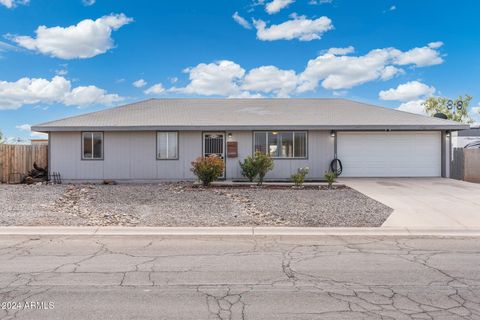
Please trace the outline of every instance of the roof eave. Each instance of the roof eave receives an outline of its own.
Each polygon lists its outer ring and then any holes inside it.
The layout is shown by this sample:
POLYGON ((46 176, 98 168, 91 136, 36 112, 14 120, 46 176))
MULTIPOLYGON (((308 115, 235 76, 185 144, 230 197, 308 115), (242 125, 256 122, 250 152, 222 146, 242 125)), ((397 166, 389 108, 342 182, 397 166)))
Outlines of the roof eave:
POLYGON ((368 130, 405 130, 409 131, 422 130, 448 130, 453 131, 469 129, 469 125, 459 124, 423 125, 403 125, 398 125, 217 125, 201 126, 197 125, 187 126, 180 126, 176 125, 168 126, 44 126, 42 125, 32 126, 31 130, 38 132, 56 132, 89 131, 156 131, 165 130, 188 131, 208 130, 212 131, 219 130, 225 131, 246 130, 266 130, 270 129, 275 130, 347 130, 355 131, 368 130))

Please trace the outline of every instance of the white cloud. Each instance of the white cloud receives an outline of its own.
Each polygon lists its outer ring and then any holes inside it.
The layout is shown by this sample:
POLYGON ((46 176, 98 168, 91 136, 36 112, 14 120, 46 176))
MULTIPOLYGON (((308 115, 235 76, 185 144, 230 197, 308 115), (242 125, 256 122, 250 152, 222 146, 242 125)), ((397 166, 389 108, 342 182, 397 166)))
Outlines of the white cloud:
POLYGON ((389 11, 394 11, 398 8, 394 5, 392 5, 391 7, 390 5, 389 11))
POLYGON ((418 48, 414 48, 405 52, 397 51, 393 53, 396 55, 396 59, 395 64, 402 65, 406 65, 411 64, 422 67, 423 66, 428 66, 440 64, 444 61, 440 54, 436 49, 438 49, 443 46, 443 42, 432 42, 426 46, 418 48))
POLYGON ((234 20, 236 22, 244 28, 247 29, 252 29, 252 25, 244 18, 237 13, 239 12, 235 12, 232 17, 234 20))
POLYGON ((386 66, 381 72, 380 78, 384 81, 390 80, 391 79, 395 76, 399 74, 404 74, 404 70, 393 66, 386 66))
POLYGON ((423 56, 412 57, 412 52, 423 52, 427 50, 430 57, 439 57, 440 53, 430 46, 419 48, 414 48, 408 51, 404 52, 394 48, 375 49, 362 56, 351 56, 336 54, 329 52, 321 55, 316 58, 309 61, 305 70, 301 75, 302 84, 298 88, 299 92, 314 90, 320 81, 323 88, 336 90, 347 89, 368 82, 380 79, 384 81, 405 72, 397 66, 412 65, 419 67, 423 67, 441 63, 433 59, 427 64, 423 56))
POLYGON ((0 4, 8 8, 12 8, 14 4, 13 0, 0 0, 0 4))
POLYGON ((83 107, 95 104, 99 104, 110 105, 116 102, 122 101, 124 99, 116 94, 108 94, 106 91, 95 86, 89 85, 91 86, 80 86, 75 88, 69 92, 68 91, 63 99, 63 103, 67 105, 71 105, 76 106, 83 107))
POLYGON ((379 92, 379 98, 382 100, 387 100, 406 101, 417 100, 418 98, 432 95, 435 91, 435 87, 427 85, 418 81, 411 81, 406 83, 398 85, 397 88, 393 88, 379 92))
POLYGON ((347 95, 348 93, 348 91, 346 90, 342 90, 338 91, 333 91, 333 96, 342 97, 347 95))
POLYGON ((45 26, 39 26, 35 32, 37 37, 23 36, 17 36, 13 38, 16 43, 25 48, 39 52, 46 55, 63 59, 79 59, 90 58, 106 52, 114 47, 114 42, 111 36, 112 32, 133 21, 134 20, 122 14, 112 14, 95 20, 87 19, 82 21, 75 25, 64 28, 59 26, 49 28, 45 26))
POLYGON ((333 55, 346 55, 354 52, 354 50, 355 50, 353 46, 348 46, 350 47, 340 48, 336 48, 334 47, 327 50, 326 52, 333 55))
POLYGON ((333 3, 333 0, 310 0, 308 3, 311 5, 324 4, 328 4, 333 3))
POLYGON ((17 47, 4 42, 0 41, 0 59, 4 58, 3 57, 2 52, 11 51, 17 51, 18 49, 17 47))
POLYGON ((160 94, 166 91, 165 90, 165 89, 161 83, 159 83, 152 86, 143 92, 146 94, 160 94))
POLYGON ((96 0, 82 0, 82 3, 86 6, 91 6, 95 4, 96 0))
POLYGON ((339 90, 340 89, 346 89, 371 81, 381 78, 384 73, 390 58, 388 51, 383 49, 376 49, 363 56, 341 56, 328 53, 321 55, 314 59, 309 61, 306 68, 301 77, 303 83, 299 88, 299 92, 314 90, 320 81, 322 86, 327 89, 339 90))
POLYGON ((0 51, 15 50, 18 48, 14 46, 4 42, 0 41, 0 51))
POLYGON ((20 125, 17 125, 14 127, 22 131, 31 131, 31 125, 29 124, 24 124, 20 125))
POLYGON ((57 69, 56 71, 55 69, 55 74, 59 76, 66 76, 68 74, 68 70, 66 69, 57 69))
POLYGON ((146 84, 147 86, 147 82, 144 79, 140 79, 135 81, 132 83, 133 86, 137 88, 141 88, 145 86, 146 84))
POLYGON ((48 139, 48 134, 40 132, 31 131, 30 136, 31 139, 48 139))
POLYGON ((116 94, 108 94, 105 90, 92 86, 79 86, 72 89, 70 81, 60 76, 56 76, 50 80, 41 78, 22 78, 14 82, 0 81, 0 109, 17 109, 24 105, 43 103, 57 103, 82 107, 95 104, 102 104, 109 105, 123 100, 123 98, 116 94))
POLYGON ((428 47, 432 49, 437 49, 443 46, 445 44, 441 41, 436 41, 438 42, 432 42, 428 44, 428 47))
POLYGON ((49 138, 48 137, 48 134, 43 133, 39 132, 35 132, 31 131, 31 125, 29 124, 20 124, 22 125, 17 125, 14 127, 18 129, 21 131, 27 132, 30 134, 30 138, 45 139, 49 138))
POLYGON ((231 99, 252 99, 265 98, 265 97, 258 93, 252 93, 248 91, 242 91, 241 93, 237 94, 230 95, 226 98, 231 99))
POLYGON ((297 39, 301 41, 310 41, 320 39, 324 32, 333 29, 332 20, 324 16, 314 20, 307 19, 306 16, 300 16, 292 15, 292 19, 277 25, 272 25, 268 27, 263 20, 254 20, 254 25, 257 30, 257 39, 264 41, 287 40, 297 39))
POLYGON ((9 9, 13 8, 18 5, 27 5, 29 2, 29 0, 0 0, 0 5, 2 5, 9 9))
POLYGON ((68 74, 68 64, 64 63, 59 65, 59 69, 57 69, 54 71, 56 75, 64 77, 65 76, 68 74))
POLYGON ((426 113, 423 105, 424 101, 425 100, 418 99, 420 100, 414 100, 407 102, 401 104, 399 108, 396 109, 398 110, 413 113, 419 114, 426 115, 426 113))
POLYGON ((294 0, 274 0, 266 4, 265 9, 267 13, 271 14, 278 13, 278 12, 292 3, 296 1, 294 0))
POLYGON ((190 83, 185 88, 172 88, 171 91, 210 96, 213 95, 228 96, 240 94, 240 90, 238 81, 243 78, 245 71, 241 66, 231 61, 225 60, 220 61, 208 64, 202 63, 194 67, 185 69, 184 72, 189 74, 190 83))
POLYGON ((328 90, 334 90, 339 94, 343 94, 343 90, 351 88, 368 82, 380 80, 385 81, 399 74, 406 73, 396 64, 397 58, 404 53, 396 48, 375 49, 364 55, 354 56, 348 54, 354 52, 354 47, 332 48, 308 62, 304 70, 300 72, 292 70, 284 70, 272 65, 253 68, 247 72, 243 67, 232 61, 224 60, 208 64, 202 63, 183 71, 189 74, 190 83, 186 87, 168 89, 167 91, 210 96, 214 95, 230 97, 243 95, 250 96, 258 94, 272 96, 286 97, 293 94, 316 90, 319 85, 328 90))
POLYGON ((471 126, 478 127, 480 127, 480 102, 477 107, 472 107, 470 112, 470 116, 474 121, 471 126))
POLYGON ((298 77, 294 70, 281 70, 274 66, 264 66, 250 70, 243 80, 241 88, 245 90, 267 93, 273 93, 278 97, 288 97, 290 93, 294 91, 298 84, 298 77))

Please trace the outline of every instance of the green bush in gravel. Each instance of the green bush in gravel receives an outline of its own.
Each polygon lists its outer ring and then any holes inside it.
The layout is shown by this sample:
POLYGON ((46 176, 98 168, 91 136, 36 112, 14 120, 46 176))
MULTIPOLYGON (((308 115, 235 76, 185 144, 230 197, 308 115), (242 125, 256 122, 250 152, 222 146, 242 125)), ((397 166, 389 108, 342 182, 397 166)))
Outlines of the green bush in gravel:
POLYGON ((294 183, 296 187, 300 187, 303 185, 305 178, 305 177, 309 172, 309 167, 305 167, 303 168, 298 168, 296 173, 291 175, 291 178, 294 183))
POLYGON ((211 156, 209 157, 200 157, 191 163, 192 167, 191 171, 195 174, 205 187, 209 186, 211 183, 219 178, 223 175, 224 167, 224 162, 220 157, 216 156, 211 156))
POLYGON ((258 171, 256 166, 255 159, 251 156, 246 157, 243 162, 239 161, 239 164, 241 168, 241 172, 242 176, 246 177, 252 183, 258 174, 258 171))
POLYGON ((265 175, 274 168, 274 163, 270 156, 260 152, 256 152, 254 156, 247 156, 243 162, 239 161, 240 166, 242 170, 241 174, 245 177, 251 182, 256 179, 259 186, 262 185, 265 175))
POLYGON ((328 188, 331 189, 333 184, 336 180, 337 176, 336 173, 332 172, 333 171, 329 171, 325 173, 325 179, 328 184, 328 188))
POLYGON ((260 152, 256 152, 255 155, 254 161, 255 165, 258 175, 257 181, 259 186, 263 184, 263 181, 266 174, 274 168, 274 163, 271 157, 270 156, 260 152))

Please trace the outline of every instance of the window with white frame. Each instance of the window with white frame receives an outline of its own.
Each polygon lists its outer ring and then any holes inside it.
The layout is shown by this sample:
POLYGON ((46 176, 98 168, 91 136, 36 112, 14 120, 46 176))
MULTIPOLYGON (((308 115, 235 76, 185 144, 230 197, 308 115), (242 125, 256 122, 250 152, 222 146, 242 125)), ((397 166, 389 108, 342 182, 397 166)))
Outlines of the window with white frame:
POLYGON ((171 160, 178 159, 178 132, 157 132, 157 160, 171 160))
POLYGON ((82 160, 103 160, 103 132, 82 132, 82 160))
POLYGON ((264 153, 269 155, 273 158, 307 158, 307 131, 259 131, 254 133, 254 151, 264 153))

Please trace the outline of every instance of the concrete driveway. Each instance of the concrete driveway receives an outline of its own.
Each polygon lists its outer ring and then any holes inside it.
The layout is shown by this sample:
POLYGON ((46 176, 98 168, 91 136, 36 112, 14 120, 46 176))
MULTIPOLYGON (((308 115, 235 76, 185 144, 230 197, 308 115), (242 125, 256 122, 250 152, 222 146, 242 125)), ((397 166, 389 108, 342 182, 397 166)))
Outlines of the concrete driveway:
POLYGON ((394 209, 393 213, 384 223, 382 227, 430 228, 480 229, 480 184, 471 183, 443 178, 344 178, 339 181, 394 209))

